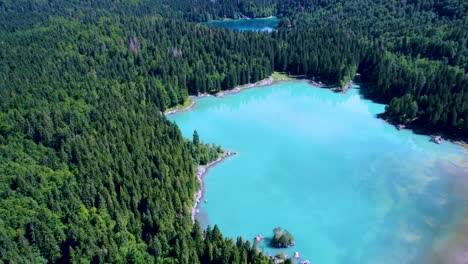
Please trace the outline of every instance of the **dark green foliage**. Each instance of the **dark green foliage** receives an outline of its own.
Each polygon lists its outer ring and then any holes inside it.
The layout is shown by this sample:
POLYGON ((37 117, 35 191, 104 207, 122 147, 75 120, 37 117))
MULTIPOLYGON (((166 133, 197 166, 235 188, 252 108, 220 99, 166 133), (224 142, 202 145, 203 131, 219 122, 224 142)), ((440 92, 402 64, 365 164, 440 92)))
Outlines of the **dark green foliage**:
MULTIPOLYGON (((0 65, 0 79, 8 78, 11 71, 22 68, 26 77, 32 76, 26 82, 45 84, 50 88, 56 86, 77 84, 89 86, 88 82, 100 82, 108 86, 115 86, 114 90, 126 97, 134 97, 139 104, 153 104, 162 110, 181 103, 186 100, 189 93, 194 94, 219 91, 232 88, 237 85, 264 78, 272 73, 273 67, 269 58, 273 56, 270 41, 266 36, 258 36, 254 34, 242 34, 225 30, 221 30, 175 21, 149 18, 139 19, 135 18, 123 19, 106 17, 98 19, 97 24, 87 24, 72 22, 57 18, 46 25, 21 34, 7 34, 0 46, 3 60, 12 63, 0 65), (39 74, 51 66, 51 72, 46 75, 39 74), (61 78, 54 78, 63 72, 68 72, 61 78), (30 65, 30 60, 43 62, 30 65), (262 45, 265 49, 257 49, 262 45), (29 44, 28 49, 23 48, 29 44)), ((14 78, 5 83, 6 87, 27 85, 22 78, 14 78)), ((51 92, 45 95, 49 97, 55 96, 51 92)), ((86 88, 92 91, 93 86, 86 88)))
POLYGON ((286 230, 282 230, 282 227, 278 227, 273 230, 273 237, 271 241, 271 245, 274 247, 279 248, 286 248, 294 245, 294 239, 292 235, 286 230))
POLYGON ((213 161, 221 157, 223 153, 224 152, 220 146, 211 145, 202 143, 198 143, 198 144, 187 141, 188 147, 192 156, 194 164, 201 165, 206 165, 208 162, 213 161))
MULTIPOLYGON (((190 215, 193 195, 199 187, 193 167, 217 158, 223 152, 220 148, 201 143, 198 134, 194 133, 193 142, 183 139, 177 127, 165 119, 161 111, 185 101, 189 94, 213 93, 265 78, 275 70, 315 78, 330 84, 343 86, 359 72, 366 85, 364 91, 369 97, 388 104, 385 116, 393 121, 436 131, 464 136, 468 135, 468 93, 467 2, 454 0, 426 1, 369 0, 209 1, 128 0, 122 1, 0 0, 0 259, 12 263, 85 262, 105 263, 268 263, 268 259, 255 251, 248 241, 224 239, 217 227, 202 232, 198 225, 193 226, 190 215), (270 34, 249 32, 243 33, 199 25, 180 20, 201 21, 222 17, 265 16, 274 14, 281 16, 281 29, 270 34)), ((288 235, 281 239, 282 245, 293 239, 288 235)))
POLYGON ((73 1, 53 0, 46 1, 38 0, 18 0, 14 1, 6 0, 0 1, 0 12, 4 12, 4 16, 0 18, 0 25, 0 29, 15 30, 27 28, 37 23, 42 23, 48 20, 45 15, 55 15, 59 14, 71 18, 83 18, 85 15, 85 20, 89 20, 88 14, 92 14, 93 18, 108 12, 121 16, 161 16, 182 19, 199 22, 225 18, 268 17, 276 14, 276 0, 219 0, 215 1, 209 0, 190 1, 154 0, 127 0, 123 1, 105 0, 77 0, 73 1))
MULTIPOLYGON (((193 195, 199 187, 193 166, 218 158, 221 148, 183 139, 177 127, 165 119, 161 112, 165 107, 182 102, 187 96, 189 87, 202 90, 217 87, 209 82, 218 74, 219 89, 229 87, 222 85, 224 67, 234 60, 245 63, 240 65, 256 65, 253 60, 264 63, 262 55, 250 57, 227 47, 215 49, 217 41, 233 46, 261 39, 253 35, 246 35, 180 22, 151 18, 119 18, 115 16, 99 17, 92 24, 53 16, 43 25, 15 32, 2 32, 0 46, 0 259, 10 263, 85 262, 102 263, 241 263, 268 263, 268 259, 255 251, 249 243, 240 241, 236 244, 231 240, 223 238, 218 229, 207 230, 210 239, 200 239, 202 233, 198 225, 193 227, 190 213, 193 202, 193 195), (193 39, 206 39, 197 44, 193 39)), ((272 67, 265 63, 264 74, 268 74, 272 67)))
POLYGON ((187 142, 194 164, 199 165, 205 165, 209 162, 218 159, 224 152, 220 146, 211 145, 202 143, 200 143, 198 132, 195 130, 193 134, 193 142, 187 141, 187 142))
POLYGON ((192 140, 194 145, 196 146, 199 145, 200 142, 198 132, 195 130, 193 134, 193 140, 192 140))
POLYGON ((319 0, 315 1, 293 1, 287 5, 292 12, 281 11, 291 16, 293 28, 279 29, 280 49, 275 52, 275 69, 298 74, 305 74, 342 87, 357 72, 361 73, 361 80, 366 83, 364 93, 374 100, 390 104, 387 108, 384 116, 392 121, 409 125, 430 132, 443 132, 449 135, 466 137, 468 133, 468 79, 467 75, 468 63, 468 19, 467 4, 462 1, 405 1, 374 1, 366 0, 336 1, 319 0))
POLYGON ((396 56, 387 52, 376 64, 374 68, 368 70, 368 74, 363 77, 374 85, 368 87, 366 91, 373 97, 382 99, 386 102, 390 102, 386 109, 385 116, 390 119, 399 123, 414 125, 433 131, 439 131, 462 136, 468 133, 468 77, 464 70, 458 67, 449 66, 441 62, 424 59, 415 59, 405 56, 396 56))

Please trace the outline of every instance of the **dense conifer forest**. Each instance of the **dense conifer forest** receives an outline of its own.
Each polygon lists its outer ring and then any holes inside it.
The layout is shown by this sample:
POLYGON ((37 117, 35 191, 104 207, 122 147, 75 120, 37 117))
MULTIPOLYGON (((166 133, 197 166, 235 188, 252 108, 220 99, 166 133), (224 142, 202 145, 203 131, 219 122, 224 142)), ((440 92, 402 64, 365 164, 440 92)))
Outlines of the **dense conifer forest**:
POLYGON ((0 108, 0 196, 0 256, 5 263, 89 262, 98 263, 268 263, 268 259, 256 252, 249 241, 224 239, 217 227, 209 228, 203 234, 198 224, 193 225, 190 214, 195 192, 200 188, 195 175, 195 166, 217 158, 219 149, 201 143, 184 140, 176 126, 165 119, 161 112, 168 106, 183 102, 188 94, 233 86, 238 83, 227 83, 215 75, 241 62, 249 66, 247 76, 260 79, 272 71, 256 51, 228 52, 225 45, 240 46, 252 41, 262 41, 252 35, 243 35, 160 18, 127 16, 121 17, 108 13, 101 15, 92 13, 83 15, 83 20, 52 15, 30 28, 1 32, 0 53, 0 108), (216 56, 217 52, 224 52, 225 56, 216 56))
POLYGON ((316 79, 342 87, 359 73, 363 92, 372 99, 388 104, 385 118, 429 131, 461 136, 468 136, 468 2, 453 0, 386 0, 299 0, 281 1, 269 0, 207 1, 128 0, 124 1, 0 0, 0 259, 6 263, 45 263, 49 262, 98 263, 269 263, 269 259, 256 251, 249 241, 225 239, 216 226, 203 232, 198 223, 193 224, 190 213, 194 194, 200 186, 195 176, 195 166, 217 157, 220 148, 183 139, 176 125, 167 121, 162 113, 167 108, 183 103, 190 94, 213 93, 265 78, 275 70, 316 79), (223 18, 260 17, 276 15, 282 19, 279 29, 272 33, 240 32, 208 27, 194 22, 223 18))

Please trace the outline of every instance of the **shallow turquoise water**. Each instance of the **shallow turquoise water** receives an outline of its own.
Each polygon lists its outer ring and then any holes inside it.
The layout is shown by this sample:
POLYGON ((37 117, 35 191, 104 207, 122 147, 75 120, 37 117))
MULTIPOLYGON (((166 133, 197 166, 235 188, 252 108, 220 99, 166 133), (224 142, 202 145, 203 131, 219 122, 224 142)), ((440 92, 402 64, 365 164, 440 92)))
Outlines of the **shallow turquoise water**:
POLYGON ((276 17, 271 17, 269 18, 243 19, 223 20, 215 20, 207 22, 201 23, 207 25, 226 28, 233 30, 236 29, 240 31, 259 31, 270 32, 278 28, 279 23, 279 19, 276 17))
MULTIPOLYGON (((225 235, 235 238, 239 235, 249 240, 258 234, 271 237, 273 227, 280 226, 289 230, 295 238, 296 246, 285 251, 291 256, 295 250, 314 263, 426 263, 444 236, 463 220, 468 204, 468 153, 463 149, 450 143, 436 144, 429 142, 429 137, 398 130, 374 116, 384 110, 384 106, 362 99, 357 89, 352 89, 345 95, 335 94, 328 90, 314 87, 304 82, 288 82, 267 87, 247 90, 221 99, 211 97, 197 100, 193 110, 170 116, 179 126, 184 136, 191 137, 195 128, 203 141, 218 144, 239 154, 210 169, 206 179, 205 199, 209 202, 202 205, 201 221, 205 224, 217 224, 225 235)), ((270 253, 276 252, 263 244, 261 248, 270 253)))

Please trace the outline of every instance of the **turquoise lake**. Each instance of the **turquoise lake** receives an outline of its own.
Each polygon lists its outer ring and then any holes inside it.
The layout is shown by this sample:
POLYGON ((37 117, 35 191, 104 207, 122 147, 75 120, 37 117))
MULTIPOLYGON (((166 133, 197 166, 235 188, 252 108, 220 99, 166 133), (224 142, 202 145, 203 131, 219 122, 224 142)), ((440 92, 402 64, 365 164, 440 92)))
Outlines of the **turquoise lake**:
POLYGON ((268 18, 242 19, 219 20, 215 20, 207 22, 201 23, 207 25, 226 28, 233 30, 235 29, 241 31, 257 31, 270 32, 278 28, 279 23, 279 19, 276 17, 270 17, 268 18))
MULTIPOLYGON (((296 246, 282 251, 291 256, 296 251, 314 264, 343 263, 431 263, 443 246, 456 240, 468 211, 468 151, 447 141, 439 145, 429 142, 429 137, 415 134, 407 130, 400 131, 375 116, 384 111, 384 106, 364 99, 359 93, 359 87, 355 87, 346 94, 336 94, 328 90, 315 87, 305 82, 286 82, 270 86, 248 90, 221 98, 209 97, 197 99, 194 109, 167 117, 177 123, 185 137, 191 138, 195 128, 204 142, 217 144, 238 154, 211 168, 205 178, 205 194, 199 219, 204 226, 217 224, 226 236, 234 238, 240 236, 251 241, 258 234, 271 238, 273 228, 279 226, 290 231, 295 238, 296 246)), ((265 243, 260 248, 270 254, 278 252, 265 243)))

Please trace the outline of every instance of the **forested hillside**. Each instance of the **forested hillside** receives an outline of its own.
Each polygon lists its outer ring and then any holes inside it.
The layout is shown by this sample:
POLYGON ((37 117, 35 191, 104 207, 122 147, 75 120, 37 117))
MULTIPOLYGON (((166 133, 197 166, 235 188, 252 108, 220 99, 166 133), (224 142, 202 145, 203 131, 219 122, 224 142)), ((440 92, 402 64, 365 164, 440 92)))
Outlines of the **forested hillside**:
POLYGON ((466 138, 468 134, 468 39, 468 4, 463 1, 407 1, 403 4, 399 1, 383 1, 356 0, 352 1, 333 1, 297 2, 288 20, 295 27, 291 29, 280 29, 280 33, 285 30, 289 36, 284 37, 294 55, 289 55, 291 63, 285 68, 277 65, 285 59, 275 61, 277 70, 286 70, 298 74, 319 77, 341 86, 353 77, 355 73, 360 73, 365 85, 363 92, 372 99, 389 104, 384 116, 392 121, 408 125, 429 133, 444 133, 449 136, 456 135, 466 138))
POLYGON ((186 100, 189 94, 212 93, 264 78, 275 70, 322 80, 328 84, 343 86, 360 72, 365 94, 388 105, 385 118, 427 130, 465 137, 468 133, 468 20, 467 1, 446 0, 430 1, 326 0, 274 1, 145 0, 119 1, 0 0, 0 258, 6 263, 82 262, 87 263, 268 263, 268 259, 255 251, 248 242, 225 239, 216 227, 203 233, 198 225, 192 223, 190 214, 194 194, 199 186, 194 169, 196 164, 215 157, 219 150, 183 139, 177 127, 165 119, 161 112, 186 100), (237 32, 191 23, 225 17, 251 17, 277 15, 282 19, 281 27, 274 33, 237 32))
POLYGON ((245 70, 255 78, 262 78, 272 70, 261 54, 248 57, 244 53, 228 52, 215 41, 221 41, 233 46, 253 40, 251 34, 234 37, 234 33, 160 19, 148 18, 143 19, 106 16, 89 23, 53 17, 41 26, 11 33, 3 33, 0 45, 0 176, 0 258, 7 263, 45 263, 49 262, 120 263, 268 263, 268 259, 255 251, 249 242, 226 240, 216 227, 202 234, 199 225, 193 225, 190 215, 194 193, 200 188, 193 167, 199 162, 216 159, 218 150, 184 140, 176 126, 167 121, 161 112, 166 107, 184 101, 191 86, 194 92, 236 85, 216 78, 216 69, 228 72, 230 65, 250 65, 245 70), (216 56, 214 52, 225 53, 225 57, 216 56))

